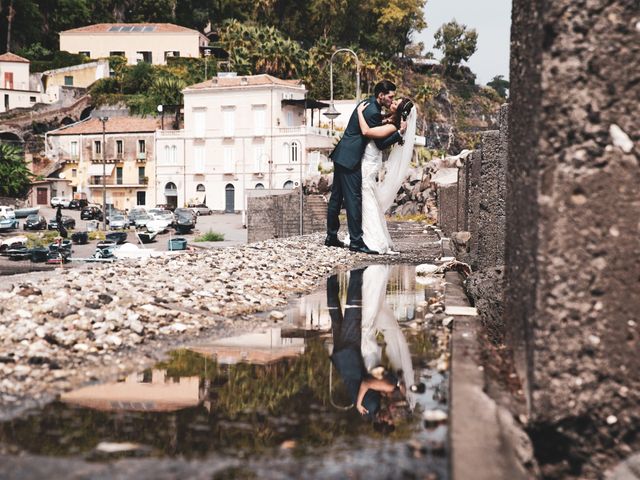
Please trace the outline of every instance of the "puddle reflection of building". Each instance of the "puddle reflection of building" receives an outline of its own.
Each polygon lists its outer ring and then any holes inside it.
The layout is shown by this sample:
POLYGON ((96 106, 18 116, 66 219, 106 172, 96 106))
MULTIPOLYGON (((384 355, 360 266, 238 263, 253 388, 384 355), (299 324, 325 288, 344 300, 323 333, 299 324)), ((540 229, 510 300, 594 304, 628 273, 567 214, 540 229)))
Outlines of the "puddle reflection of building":
POLYGON ((85 387, 62 395, 60 399, 63 403, 71 404, 104 411, 142 411, 169 412, 199 405, 201 396, 200 381, 199 376, 185 377, 166 377, 166 370, 151 370, 149 375, 147 371, 130 375, 120 382, 110 383, 85 387))
POLYGON ((387 302, 393 310, 395 318, 400 322, 414 320, 416 317, 416 308, 419 303, 428 299, 432 294, 425 286, 416 281, 415 267, 404 265, 395 265, 390 267, 389 279, 386 296, 387 302))
POLYGON ((272 328, 264 332, 253 333, 217 340, 206 344, 188 348, 189 350, 214 359, 220 364, 230 365, 242 362, 263 365, 274 363, 287 358, 297 357, 303 354, 305 350, 305 339, 298 338, 283 337, 281 328, 272 328))

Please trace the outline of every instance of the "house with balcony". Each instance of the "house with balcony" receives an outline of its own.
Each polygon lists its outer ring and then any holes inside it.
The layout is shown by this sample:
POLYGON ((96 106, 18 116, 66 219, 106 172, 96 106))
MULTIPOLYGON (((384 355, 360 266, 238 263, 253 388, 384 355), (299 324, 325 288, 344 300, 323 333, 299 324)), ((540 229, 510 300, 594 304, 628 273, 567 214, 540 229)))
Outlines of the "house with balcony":
POLYGON ((75 53, 83 54, 89 58, 96 59, 112 56, 121 56, 126 58, 129 64, 145 62, 157 65, 166 64, 167 57, 200 57, 202 49, 209 44, 208 38, 196 30, 168 23, 100 23, 72 29, 60 32, 60 50, 75 53))
POLYGON ((9 52, 0 55, 0 113, 16 108, 29 108, 41 101, 41 93, 31 86, 29 70, 29 60, 9 52))
POLYGON ((106 191, 107 203, 111 203, 121 209, 129 209, 139 206, 155 206, 155 187, 154 133, 159 125, 157 119, 126 116, 109 118, 104 124, 99 118, 93 118, 48 132, 45 136, 45 153, 47 158, 63 165, 58 175, 70 181, 71 193, 81 192, 86 194, 90 203, 102 204, 103 186, 106 191))
POLYGON ((184 91, 184 130, 170 131, 159 130, 156 135, 156 202, 181 206, 189 203, 204 202, 212 209, 226 212, 245 211, 245 192, 256 189, 275 190, 295 188, 306 177, 317 173, 318 164, 334 146, 334 140, 329 131, 308 125, 305 113, 306 109, 329 106, 306 98, 306 88, 299 80, 282 80, 269 75, 236 76, 232 74, 221 74, 202 83, 189 86, 184 91))

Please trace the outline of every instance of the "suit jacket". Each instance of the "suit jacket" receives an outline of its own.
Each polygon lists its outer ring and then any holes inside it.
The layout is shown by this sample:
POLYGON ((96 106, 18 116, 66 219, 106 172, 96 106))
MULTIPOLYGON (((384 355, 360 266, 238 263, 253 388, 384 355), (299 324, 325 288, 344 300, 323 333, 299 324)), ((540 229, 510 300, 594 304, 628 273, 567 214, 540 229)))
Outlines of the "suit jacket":
MULTIPOLYGON (((353 112, 343 135, 331 154, 330 158, 336 163, 351 170, 359 169, 362 157, 364 153, 366 146, 370 139, 363 136, 360 128, 357 107, 353 112)), ((363 113, 365 120, 370 127, 380 126, 382 122, 381 106, 377 102, 373 96, 364 101, 369 102, 363 113)), ((398 131, 386 138, 375 140, 376 145, 382 150, 397 142, 402 138, 398 131)))

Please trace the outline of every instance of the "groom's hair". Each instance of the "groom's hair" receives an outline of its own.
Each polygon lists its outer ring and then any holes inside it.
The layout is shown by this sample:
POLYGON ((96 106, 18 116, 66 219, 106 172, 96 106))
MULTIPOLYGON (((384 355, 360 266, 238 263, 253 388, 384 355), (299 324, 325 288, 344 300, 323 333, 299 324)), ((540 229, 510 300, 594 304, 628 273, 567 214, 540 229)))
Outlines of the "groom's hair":
POLYGON ((395 91, 396 89, 396 85, 392 82, 388 80, 382 80, 375 85, 374 90, 374 97, 377 97, 380 93, 387 94, 391 91, 395 91))

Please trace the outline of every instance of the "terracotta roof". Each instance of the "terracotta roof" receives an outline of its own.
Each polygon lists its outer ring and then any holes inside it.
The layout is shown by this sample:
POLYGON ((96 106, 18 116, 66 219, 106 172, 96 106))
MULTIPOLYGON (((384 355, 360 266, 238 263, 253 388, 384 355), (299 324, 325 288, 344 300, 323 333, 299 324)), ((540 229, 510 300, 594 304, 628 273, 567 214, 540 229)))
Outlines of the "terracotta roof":
POLYGON ((8 52, 1 55, 0 56, 0 61, 5 62, 27 63, 31 63, 28 59, 21 57, 10 52, 8 52))
POLYGON ((100 23, 67 30, 59 33, 111 33, 115 34, 138 33, 196 33, 201 34, 196 30, 168 23, 100 23), (114 32, 109 30, 116 27, 153 27, 153 31, 147 31, 143 32, 139 31, 135 32, 114 32))
POLYGON ((185 91, 215 88, 239 87, 248 86, 277 85, 299 87, 303 87, 302 80, 286 80, 277 78, 267 74, 261 74, 259 75, 251 75, 231 77, 215 77, 200 83, 188 86, 185 91))
MULTIPOLYGON (((153 132, 159 128, 158 120, 154 118, 126 117, 111 117, 105 124, 105 129, 106 133, 112 133, 153 132)), ((65 135, 88 134, 102 134, 102 122, 96 118, 91 119, 71 125, 49 132, 49 135, 65 135)))

